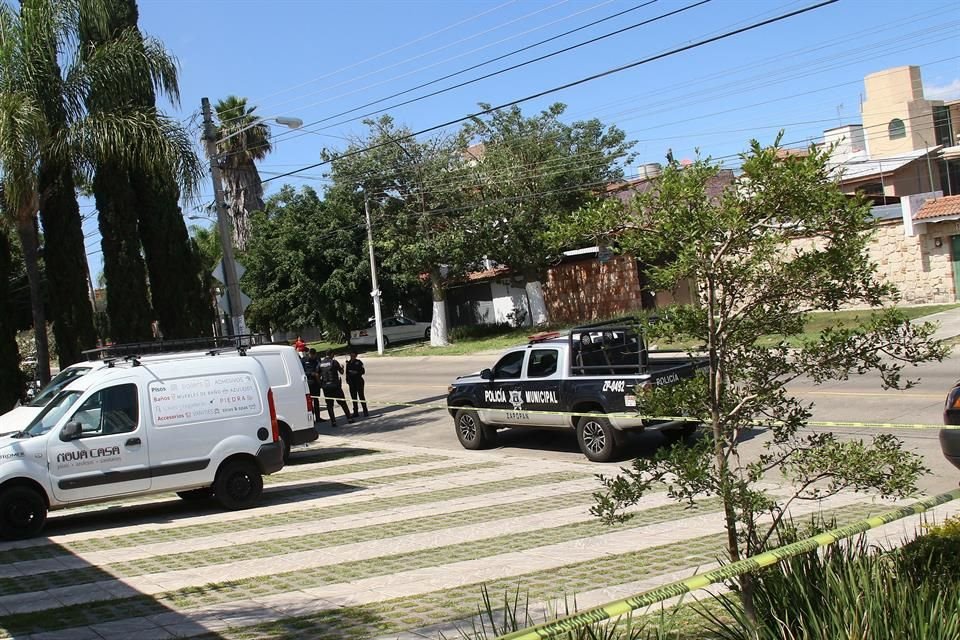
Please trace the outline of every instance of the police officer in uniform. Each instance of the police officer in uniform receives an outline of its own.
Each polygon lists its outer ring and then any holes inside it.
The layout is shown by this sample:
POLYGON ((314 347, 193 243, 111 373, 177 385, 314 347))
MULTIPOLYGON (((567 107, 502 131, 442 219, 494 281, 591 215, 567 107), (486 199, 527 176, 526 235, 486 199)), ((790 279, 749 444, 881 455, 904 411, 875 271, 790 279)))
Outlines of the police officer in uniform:
POLYGON ((304 371, 307 377, 308 384, 311 397, 311 404, 315 422, 326 422, 325 418, 321 417, 321 413, 320 396, 322 392, 317 372, 319 361, 319 355, 315 348, 310 348, 307 355, 302 361, 304 371))
POLYGON ((343 393, 341 377, 343 370, 342 365, 334 359, 332 350, 328 350, 324 358, 319 361, 317 372, 323 392, 332 427, 337 427, 334 412, 334 401, 338 403, 347 417, 348 422, 352 423, 353 419, 343 393))
POLYGON ((353 413, 354 417, 358 417, 358 401, 362 404, 363 416, 368 417, 369 413, 364 391, 365 383, 364 378, 365 370, 362 361, 358 359, 356 351, 351 351, 348 362, 346 364, 346 378, 349 389, 350 396, 353 402, 353 413))

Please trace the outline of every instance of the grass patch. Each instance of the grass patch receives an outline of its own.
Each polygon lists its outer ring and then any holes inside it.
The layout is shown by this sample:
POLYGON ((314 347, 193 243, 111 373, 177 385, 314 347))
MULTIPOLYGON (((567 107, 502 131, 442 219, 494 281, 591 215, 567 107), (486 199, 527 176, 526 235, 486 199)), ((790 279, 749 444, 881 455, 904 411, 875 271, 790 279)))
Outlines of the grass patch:
MULTIPOLYGON (((444 347, 432 347, 427 343, 417 343, 393 347, 385 353, 391 356, 467 355, 490 351, 502 351, 525 342, 528 336, 539 331, 550 330, 563 331, 581 323, 568 323, 566 324, 552 325, 547 328, 525 328, 505 330, 495 335, 474 335, 466 334, 459 337, 451 337, 451 345, 444 347)), ((794 346, 799 346, 801 340, 815 338, 827 327, 839 323, 848 324, 866 319, 878 313, 865 309, 830 312, 818 312, 810 313, 803 335, 789 337, 788 342, 794 346)), ((911 306, 897 308, 910 320, 960 307, 960 304, 943 304, 941 305, 911 306)), ((676 349, 694 346, 680 343, 660 343, 656 346, 662 349, 676 349)), ((777 343, 781 338, 775 335, 764 339, 759 343, 767 345, 777 343)))

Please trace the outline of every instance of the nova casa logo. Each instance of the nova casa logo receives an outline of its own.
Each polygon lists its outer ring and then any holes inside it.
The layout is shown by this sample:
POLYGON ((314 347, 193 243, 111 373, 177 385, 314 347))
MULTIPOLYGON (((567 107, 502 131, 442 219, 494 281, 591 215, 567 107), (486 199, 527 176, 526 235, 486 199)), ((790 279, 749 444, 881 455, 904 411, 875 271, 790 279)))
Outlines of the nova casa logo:
POLYGON ((95 448, 88 450, 71 451, 58 454, 57 458, 57 462, 72 462, 90 459, 102 458, 121 455, 119 446, 113 446, 111 447, 105 447, 95 448))

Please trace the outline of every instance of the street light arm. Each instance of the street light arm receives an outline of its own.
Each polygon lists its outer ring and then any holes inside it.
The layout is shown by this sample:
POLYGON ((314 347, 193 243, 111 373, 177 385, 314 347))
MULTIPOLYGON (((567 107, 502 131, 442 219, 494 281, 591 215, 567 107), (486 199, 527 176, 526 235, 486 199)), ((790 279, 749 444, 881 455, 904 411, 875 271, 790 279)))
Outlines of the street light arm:
POLYGON ((260 125, 266 124, 267 121, 271 120, 283 126, 293 129, 297 129, 303 126, 303 122, 300 118, 281 116, 271 116, 260 118, 246 126, 225 136, 216 138, 216 143, 221 143, 229 139, 260 125))

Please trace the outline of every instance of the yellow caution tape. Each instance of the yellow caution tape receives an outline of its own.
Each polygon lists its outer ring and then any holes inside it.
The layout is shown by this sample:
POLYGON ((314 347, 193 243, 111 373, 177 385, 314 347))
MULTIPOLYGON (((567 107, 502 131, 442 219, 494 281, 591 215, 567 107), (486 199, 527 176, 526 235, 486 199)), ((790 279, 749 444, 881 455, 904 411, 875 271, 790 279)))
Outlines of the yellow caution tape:
POLYGON ((842 527, 744 559, 705 573, 665 585, 643 593, 595 607, 566 617, 501 636, 498 640, 544 640, 600 622, 619 617, 641 608, 709 586, 777 563, 787 558, 812 551, 866 531, 912 515, 919 514, 960 497, 960 488, 842 527))
MULTIPOLYGON (((486 410, 534 415, 579 417, 583 416, 592 417, 638 419, 660 422, 702 422, 701 420, 687 416, 660 416, 626 412, 599 413, 595 412, 571 412, 500 408, 487 408, 486 410)), ((806 422, 806 426, 821 427, 894 429, 944 429, 955 430, 960 429, 960 425, 949 425, 925 423, 895 423, 840 421, 811 421, 806 422)), ((413 403, 393 401, 353 400, 346 398, 346 403, 357 402, 368 405, 408 407, 446 411, 459 408, 437 403, 413 403)), ((752 426, 765 427, 777 424, 776 421, 751 420, 745 423, 752 426)), ((324 396, 311 396, 322 401, 324 396)), ((338 401, 342 399, 337 397, 332 399, 338 401)))

